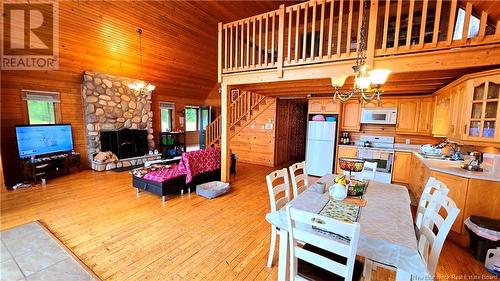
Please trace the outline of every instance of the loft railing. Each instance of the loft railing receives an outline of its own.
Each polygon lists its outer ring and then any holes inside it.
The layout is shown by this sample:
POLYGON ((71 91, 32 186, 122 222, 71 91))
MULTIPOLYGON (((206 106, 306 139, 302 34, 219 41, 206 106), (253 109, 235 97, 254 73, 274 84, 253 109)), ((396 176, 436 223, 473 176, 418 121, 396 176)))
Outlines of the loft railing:
MULTIPOLYGON (((252 116, 253 111, 261 102, 266 97, 253 92, 247 91, 242 91, 238 97, 231 103, 229 110, 230 118, 230 128, 234 127, 238 123, 242 122, 243 118, 246 121, 250 121, 252 116)), ((213 145, 219 141, 221 136, 221 117, 220 115, 212 121, 206 128, 205 143, 207 147, 213 145)))
POLYGON ((462 7, 454 0, 448 1, 444 0, 328 0, 318 1, 314 0, 286 7, 283 5, 277 10, 225 24, 219 24, 219 79, 225 74, 266 69, 277 69, 278 75, 282 75, 283 68, 295 66, 352 59, 356 58, 360 35, 364 1, 370 1, 369 8, 364 10, 367 29, 367 58, 368 62, 377 57, 487 44, 500 41, 500 22, 493 23, 489 21, 487 12, 475 10, 473 4, 468 2, 462 7))

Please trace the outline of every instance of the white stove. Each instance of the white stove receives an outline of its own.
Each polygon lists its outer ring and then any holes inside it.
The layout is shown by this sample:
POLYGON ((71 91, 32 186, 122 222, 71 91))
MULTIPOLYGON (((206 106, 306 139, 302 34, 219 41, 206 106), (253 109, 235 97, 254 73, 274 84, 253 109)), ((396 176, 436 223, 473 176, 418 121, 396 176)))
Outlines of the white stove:
POLYGON ((362 159, 369 162, 377 162, 377 171, 375 176, 375 180, 387 183, 391 183, 392 174, 392 170, 394 155, 394 137, 386 136, 361 135, 358 147, 357 158, 362 159))

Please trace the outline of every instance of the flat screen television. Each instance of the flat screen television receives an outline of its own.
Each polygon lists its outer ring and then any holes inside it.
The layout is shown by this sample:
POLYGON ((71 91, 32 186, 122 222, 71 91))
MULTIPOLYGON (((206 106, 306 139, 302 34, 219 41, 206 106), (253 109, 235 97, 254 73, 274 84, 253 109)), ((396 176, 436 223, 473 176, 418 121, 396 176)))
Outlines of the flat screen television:
POLYGON ((16 126, 16 135, 19 154, 19 158, 29 158, 33 156, 38 156, 52 154, 62 152, 67 152, 73 150, 72 130, 70 124, 53 124, 47 125, 20 125, 16 126))

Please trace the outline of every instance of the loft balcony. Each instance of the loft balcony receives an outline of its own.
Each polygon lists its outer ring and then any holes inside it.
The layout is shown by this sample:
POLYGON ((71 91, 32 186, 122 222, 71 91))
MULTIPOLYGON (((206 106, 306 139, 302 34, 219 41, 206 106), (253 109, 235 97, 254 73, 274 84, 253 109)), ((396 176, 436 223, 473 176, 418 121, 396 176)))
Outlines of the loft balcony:
POLYGON ((228 23, 219 23, 218 42, 218 70, 219 82, 232 85, 253 83, 330 77, 335 71, 344 72, 354 64, 360 42, 362 19, 365 15, 367 63, 373 67, 386 68, 401 72, 451 69, 500 64, 500 23, 470 2, 431 0, 418 1, 388 0, 383 1, 373 0, 365 4, 363 0, 325 0, 305 2, 289 6, 282 5, 279 9, 255 16, 228 23))

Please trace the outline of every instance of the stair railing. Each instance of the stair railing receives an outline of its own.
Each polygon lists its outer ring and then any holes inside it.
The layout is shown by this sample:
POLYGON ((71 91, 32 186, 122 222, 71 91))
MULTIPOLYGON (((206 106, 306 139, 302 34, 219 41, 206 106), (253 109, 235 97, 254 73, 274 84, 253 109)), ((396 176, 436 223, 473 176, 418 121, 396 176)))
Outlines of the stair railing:
MULTIPOLYGON (((232 128, 239 123, 243 122, 243 120, 250 121, 252 116, 252 112, 265 98, 265 96, 257 94, 253 92, 247 91, 242 91, 238 97, 233 101, 231 102, 229 112, 230 118, 229 122, 230 124, 230 128, 232 128)), ((206 129, 205 142, 207 147, 216 144, 220 140, 221 134, 221 124, 222 120, 220 115, 207 125, 206 129)))

